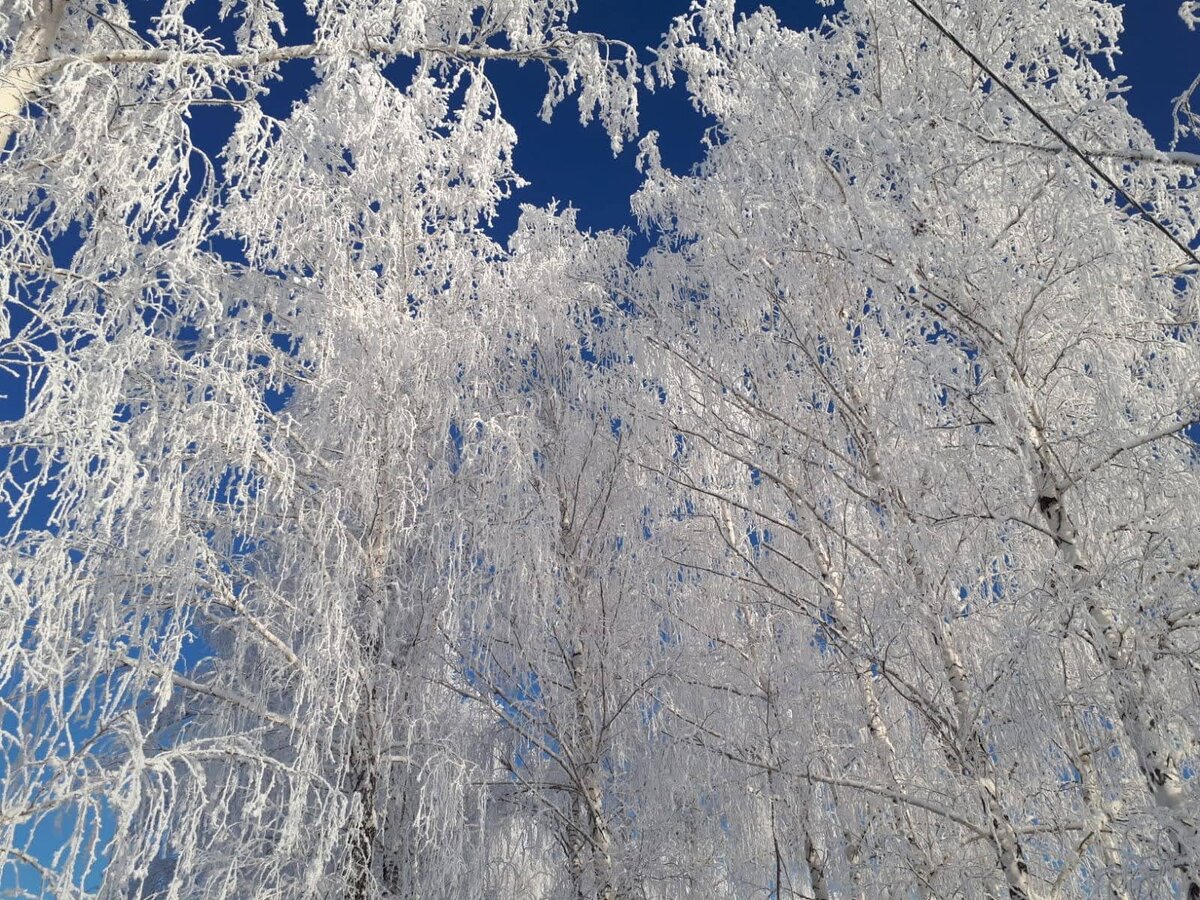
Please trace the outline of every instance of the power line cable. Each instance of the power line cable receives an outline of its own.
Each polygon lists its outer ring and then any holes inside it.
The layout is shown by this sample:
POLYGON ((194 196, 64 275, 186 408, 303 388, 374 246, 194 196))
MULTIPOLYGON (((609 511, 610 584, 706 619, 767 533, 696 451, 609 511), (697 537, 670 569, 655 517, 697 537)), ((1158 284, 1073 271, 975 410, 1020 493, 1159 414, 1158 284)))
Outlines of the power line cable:
POLYGON ((1164 235, 1194 263, 1200 267, 1200 256, 1113 179, 1096 165, 1083 151, 1005 81, 998 76, 987 64, 917 0, 905 0, 924 18, 985 73, 1052 134, 1074 155, 1078 157, 1091 171, 1135 209, 1149 223, 1164 235))

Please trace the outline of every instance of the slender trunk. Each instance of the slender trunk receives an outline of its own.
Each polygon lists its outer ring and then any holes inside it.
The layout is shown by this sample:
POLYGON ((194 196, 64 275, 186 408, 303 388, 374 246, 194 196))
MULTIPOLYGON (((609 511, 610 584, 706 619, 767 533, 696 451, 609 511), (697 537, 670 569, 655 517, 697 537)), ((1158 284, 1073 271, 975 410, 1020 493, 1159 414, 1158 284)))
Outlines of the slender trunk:
POLYGON ((774 778, 774 768, 768 771, 768 786, 770 793, 770 820, 774 871, 773 884, 776 897, 782 897, 784 864, 779 837, 776 810, 776 801, 774 778))
POLYGON ((381 417, 376 426, 384 449, 377 460, 375 508, 368 519, 363 537, 363 547, 367 569, 359 593, 357 632, 360 645, 361 664, 358 707, 353 716, 348 776, 350 780, 353 800, 360 812, 349 837, 350 900, 366 900, 371 895, 372 873, 378 833, 377 799, 380 770, 379 735, 380 730, 379 701, 377 681, 385 643, 384 618, 391 529, 396 525, 389 468, 390 427, 386 418, 381 417))
POLYGON ((570 796, 569 832, 567 836, 568 868, 571 885, 571 900, 587 900, 586 861, 585 818, 586 820, 585 801, 573 792, 570 796))
POLYGON ((938 648, 944 672, 949 683, 957 719, 956 743, 965 775, 972 780, 994 843, 1010 900, 1029 900, 1033 895, 1029 883, 1023 848, 1002 802, 994 775, 994 766, 983 736, 975 725, 965 667, 960 655, 952 645, 939 620, 931 623, 931 635, 938 648))
MULTIPOLYGON (((584 607, 586 595, 585 582, 569 553, 564 550, 561 561, 567 576, 567 589, 572 601, 572 624, 576 639, 567 665, 573 690, 577 739, 574 756, 577 761, 571 818, 572 832, 568 837, 572 890, 576 900, 613 900, 615 893, 612 883, 610 848, 611 836, 603 811, 603 795, 599 774, 599 764, 602 754, 594 718, 597 699, 594 695, 595 681, 582 626, 588 620, 584 607)), ((565 516, 561 539, 564 548, 573 546, 565 516)))
POLYGON ((35 66, 48 58, 56 40, 66 7, 66 0, 42 0, 41 10, 26 21, 16 41, 10 62, 0 73, 0 153, 6 147, 27 105, 35 99, 45 86, 35 66))
MULTIPOLYGON (((1079 772, 1083 803, 1088 815, 1089 828, 1099 846, 1100 854, 1105 866, 1106 893, 1109 900, 1130 900, 1130 894, 1123 884, 1117 880, 1121 869, 1120 852, 1115 845, 1109 824, 1111 816, 1105 806, 1093 751, 1082 746, 1077 724, 1065 712, 1062 717, 1065 731, 1072 742, 1071 762, 1079 772)), ((1060 883, 1068 872, 1065 867, 1060 877, 1060 883)))
POLYGON ((602 900, 611 900, 615 895, 611 882, 610 833, 603 815, 603 799, 598 770, 599 753, 592 718, 592 700, 584 647, 580 641, 570 657, 570 674, 575 692, 575 709, 579 738, 576 751, 580 760, 576 775, 578 783, 572 793, 571 820, 572 833, 568 835, 569 862, 573 896, 579 900, 589 900, 593 896, 602 900))
MULTIPOLYGON (((783 853, 780 835, 780 816, 778 810, 781 799, 778 792, 776 772, 781 763, 774 738, 776 715, 775 695, 770 679, 765 679, 763 685, 766 708, 764 718, 768 767, 767 774, 768 807, 770 823, 771 853, 773 864, 773 888, 775 897, 784 898, 784 882, 792 879, 783 853)), ((812 884, 824 883, 825 877, 823 869, 813 867, 821 864, 815 852, 808 854, 807 848, 813 845, 809 823, 810 813, 813 807, 811 783, 806 789, 806 795, 797 814, 797 821, 806 846, 806 858, 812 884)))
MULTIPOLYGON (((1027 865, 1022 844, 1004 807, 995 775, 995 765, 987 748, 987 742, 977 725, 966 668, 961 656, 952 644, 945 623, 932 610, 926 609, 930 637, 937 648, 943 673, 949 685, 954 709, 955 732, 946 748, 948 758, 962 767, 962 774, 971 780, 989 829, 1007 894, 1010 900, 1031 900, 1035 896, 1029 882, 1027 865)), ((928 594, 926 573, 918 561, 913 547, 908 545, 906 551, 919 598, 928 594)), ((905 506, 901 497, 900 507, 905 506)))
POLYGON ((366 664, 359 690, 359 702, 353 718, 348 775, 353 804, 358 809, 358 818, 351 821, 351 832, 348 836, 349 900, 366 900, 371 894, 372 868, 378 830, 377 805, 379 765, 376 706, 377 699, 372 680, 375 676, 374 668, 380 657, 382 643, 377 614, 378 599, 375 590, 369 589, 364 592, 362 607, 368 630, 363 635, 366 664))
POLYGON ((816 900, 829 900, 830 896, 828 884, 825 875, 824 864, 810 834, 806 830, 804 840, 805 859, 809 870, 813 895, 816 900))
MULTIPOLYGON (((871 747, 882 772, 886 774, 888 785, 899 793, 903 790, 900 777, 897 752, 882 714, 882 708, 871 673, 866 669, 855 674, 865 705, 867 731, 871 738, 871 747)), ((898 804, 892 803, 893 821, 909 847, 908 862, 910 868, 922 883, 929 884, 933 874, 933 868, 916 839, 917 832, 906 810, 901 810, 898 804)), ((830 600, 835 625, 842 629, 851 629, 852 620, 840 586, 832 573, 832 561, 822 549, 818 554, 822 586, 830 600)), ((856 889, 860 880, 858 861, 847 858, 856 889)))
POLYGON ((370 896, 371 872, 378 828, 376 813, 377 787, 377 761, 371 751, 371 737, 368 726, 365 734, 356 735, 356 745, 352 753, 352 776, 357 778, 352 794, 361 814, 350 835, 349 860, 351 871, 349 900, 365 900, 370 896))
POLYGON ((1147 669, 1136 673, 1134 654, 1140 638, 1134 622, 1119 623, 1114 612, 1103 604, 1094 587, 1089 589, 1090 565, 1055 472, 1054 459, 1043 438, 1044 426, 1035 404, 1029 411, 1027 440, 1023 444, 1039 494, 1036 502, 1061 558, 1070 568, 1069 593, 1084 593, 1085 605, 1108 670, 1108 681, 1115 705, 1115 711, 1134 750, 1151 805, 1164 818, 1176 869, 1188 900, 1200 900, 1200 833, 1194 812, 1187 807, 1178 757, 1166 732, 1165 718, 1144 692, 1153 677, 1147 669))

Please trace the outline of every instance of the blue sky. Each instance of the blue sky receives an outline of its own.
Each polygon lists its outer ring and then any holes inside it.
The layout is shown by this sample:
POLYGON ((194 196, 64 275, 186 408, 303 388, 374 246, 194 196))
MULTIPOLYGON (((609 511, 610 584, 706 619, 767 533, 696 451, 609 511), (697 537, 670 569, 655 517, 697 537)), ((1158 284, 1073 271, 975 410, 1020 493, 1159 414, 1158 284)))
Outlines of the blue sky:
MULTIPOLYGON (((634 165, 635 147, 628 147, 614 160, 601 128, 580 126, 571 106, 565 103, 549 126, 537 119, 545 78, 533 67, 490 70, 498 85, 505 115, 514 123, 520 137, 516 153, 517 170, 532 183, 518 194, 507 213, 515 223, 516 203, 544 204, 553 198, 578 207, 580 226, 599 229, 633 227, 627 200, 640 182, 634 165)), ((1178 0, 1135 0, 1125 7, 1126 33, 1116 69, 1130 80, 1127 100, 1133 112, 1148 125, 1160 149, 1165 149, 1171 137, 1171 103, 1200 71, 1200 31, 1190 32, 1177 15, 1178 0)), ((691 0, 580 0, 581 10, 573 21, 578 30, 595 31, 633 45, 645 62, 653 58, 647 48, 655 46, 673 17, 686 12, 691 0)), ((682 87, 641 97, 642 130, 658 129, 664 163, 676 171, 684 171, 701 158, 700 139, 706 124, 690 107, 682 87)), ((738 0, 738 10, 749 13, 763 5, 772 6, 784 24, 796 28, 815 26, 828 11, 813 0, 775 0, 765 5, 757 0, 738 0)), ((1200 152, 1200 141, 1193 140, 1184 148, 1200 152)))
MULTIPOLYGON (((585 228, 633 228, 628 199, 641 181, 634 164, 636 149, 631 145, 614 158, 607 137, 599 126, 581 126, 572 104, 563 104, 551 125, 537 118, 545 87, 545 76, 538 67, 493 66, 489 69, 497 83, 505 115, 513 122, 520 137, 516 153, 517 168, 530 184, 509 201, 496 230, 502 235, 514 225, 519 203, 546 204, 552 199, 579 208, 578 222, 585 228)), ((1145 122, 1161 149, 1171 140, 1171 99, 1185 89, 1200 69, 1200 31, 1189 32, 1176 14, 1179 0, 1135 0, 1126 10, 1127 31, 1117 66, 1131 84, 1127 99, 1134 113, 1145 122)), ((581 0, 582 10, 574 21, 575 27, 629 42, 646 61, 672 18, 686 11, 690 0, 581 0)), ((683 89, 679 86, 642 97, 642 130, 659 130, 664 163, 677 171, 685 171, 701 158, 701 136, 708 123, 692 110, 683 89)), ((813 0, 776 0, 773 6, 786 25, 801 27, 816 25, 826 11, 813 0)), ((275 89, 273 103, 280 114, 309 87, 305 64, 297 63, 285 69, 285 80, 275 89)), ((194 127, 212 129, 210 142, 221 132, 221 111, 198 111, 194 127)), ((134 15, 150 16, 162 3, 145 0, 133 0, 134 15)), ((0 419, 12 419, 14 407, 0 397, 0 419)), ((760 4, 739 0, 739 9, 749 13, 760 4)), ((215 14, 218 4, 211 0, 196 5, 215 14)), ((1193 139, 1180 149, 1200 151, 1200 141, 1193 139)), ((304 35, 293 30, 288 38, 302 42, 304 35)))

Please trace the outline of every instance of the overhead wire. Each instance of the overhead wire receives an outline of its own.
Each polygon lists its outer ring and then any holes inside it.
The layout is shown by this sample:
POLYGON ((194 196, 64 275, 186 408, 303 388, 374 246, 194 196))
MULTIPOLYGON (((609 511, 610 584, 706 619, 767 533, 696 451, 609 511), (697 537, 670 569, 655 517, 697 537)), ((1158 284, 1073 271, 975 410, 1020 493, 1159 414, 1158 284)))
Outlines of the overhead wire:
POLYGON ((1200 256, 1140 202, 1103 170, 1082 150, 1045 116, 1015 90, 918 0, 905 0, 913 8, 998 85, 1055 137, 1072 154, 1080 159, 1093 173, 1137 211, 1142 218, 1165 236, 1193 262, 1200 267, 1200 256))

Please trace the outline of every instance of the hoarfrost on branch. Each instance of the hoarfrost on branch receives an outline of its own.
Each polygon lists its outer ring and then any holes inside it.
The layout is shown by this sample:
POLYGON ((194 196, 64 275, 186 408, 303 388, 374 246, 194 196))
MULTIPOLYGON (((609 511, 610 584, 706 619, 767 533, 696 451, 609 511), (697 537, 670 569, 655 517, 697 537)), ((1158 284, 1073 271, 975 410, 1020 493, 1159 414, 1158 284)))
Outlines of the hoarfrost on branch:
MULTIPOLYGON (((114 0, 18 0, 0 13, 0 271, 6 291, 0 352, 10 412, 0 427, 0 495, 7 514, 0 623, 0 885, 49 897, 911 897, 1200 897, 1200 593, 1200 478, 1190 429, 1200 417, 1195 244, 1200 221, 1196 154, 1155 148, 1102 63, 1117 51, 1122 11, 1108 2, 848 0, 818 31, 787 30, 768 9, 736 17, 732 0, 701 1, 671 24, 647 67, 626 44, 569 28, 572 0, 309 0, 311 40, 270 0, 223 0, 226 43, 193 26, 190 0, 172 0, 149 22, 114 0), (545 70, 545 117, 572 94, 618 149, 638 136, 637 91, 680 83, 713 125, 702 164, 686 175, 663 168, 653 132, 640 139, 634 212, 658 243, 632 264, 625 236, 581 232, 573 210, 527 208, 505 244, 489 226, 521 180, 490 72, 511 64, 545 70), (304 67, 314 85, 288 112, 272 104, 271 85, 304 67), (1068 148, 946 36, 971 49, 1073 144, 1068 148), (194 131, 194 115, 221 106, 230 124, 219 148, 194 131), (1117 197, 1078 156, 1082 153, 1126 194, 1117 197)), ((1187 93, 1176 104, 1177 139, 1196 131, 1187 93)))

